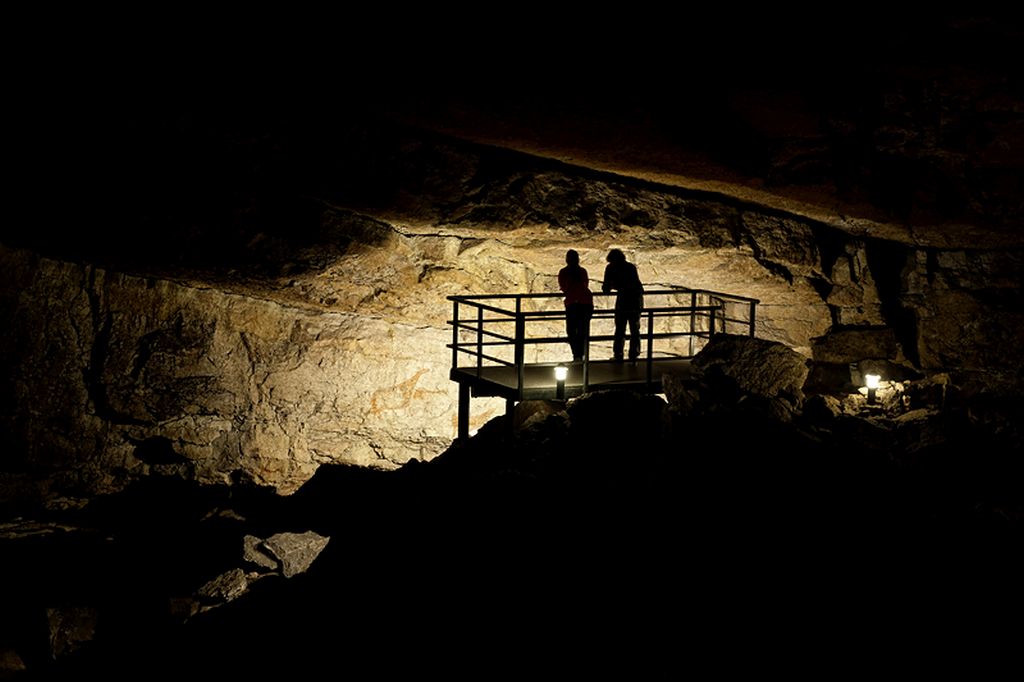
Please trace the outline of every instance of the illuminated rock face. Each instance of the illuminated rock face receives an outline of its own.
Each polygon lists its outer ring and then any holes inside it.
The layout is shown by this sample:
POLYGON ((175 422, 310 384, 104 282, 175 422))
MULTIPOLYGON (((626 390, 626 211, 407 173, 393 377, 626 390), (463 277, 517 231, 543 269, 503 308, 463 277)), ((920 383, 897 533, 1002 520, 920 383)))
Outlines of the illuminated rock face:
POLYGON ((22 465, 62 486, 92 491, 116 488, 132 475, 178 472, 208 482, 228 482, 233 474, 289 491, 308 478, 322 461, 340 461, 354 464, 392 466, 413 457, 430 458, 449 443, 451 397, 442 330, 345 313, 305 310, 247 296, 118 274, 9 253, 4 263, 25 275, 13 319, 19 330, 38 330, 16 339, 21 361, 9 377, 16 395, 12 414, 5 415, 6 446, 24 453, 22 465), (164 443, 165 457, 153 457, 153 443, 164 443))
MULTIPOLYGON (((898 353, 928 370, 990 368, 994 354, 1007 359, 1024 322, 1013 307, 1021 264, 1015 255, 925 250, 853 236, 826 225, 703 194, 685 193, 510 157, 497 164, 484 153, 436 142, 407 146, 401 171, 373 178, 384 186, 383 199, 361 203, 345 192, 308 201, 305 212, 317 215, 311 238, 261 273, 241 272, 235 276, 197 268, 135 267, 140 276, 3 249, 0 350, 6 355, 2 433, 6 451, 17 455, 6 470, 27 473, 58 491, 94 492, 118 488, 136 475, 171 473, 214 483, 248 478, 289 493, 325 461, 391 468, 414 458, 428 459, 445 450, 455 432, 456 386, 448 380, 450 294, 557 292, 556 276, 567 248, 575 248, 598 290, 608 247, 623 248, 649 288, 676 284, 759 298, 757 335, 811 356, 812 341, 838 326, 892 327, 898 353)), ((473 400, 473 429, 505 409, 500 400, 473 400)), ((282 238, 259 233, 243 237, 256 250, 282 238)))

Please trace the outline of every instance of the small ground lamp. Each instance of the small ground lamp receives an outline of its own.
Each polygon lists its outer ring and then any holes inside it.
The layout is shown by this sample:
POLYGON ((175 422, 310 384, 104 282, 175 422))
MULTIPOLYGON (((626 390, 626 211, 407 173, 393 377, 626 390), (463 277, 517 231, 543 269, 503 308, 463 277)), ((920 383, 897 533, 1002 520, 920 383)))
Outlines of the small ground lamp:
POLYGON ((880 376, 875 374, 866 374, 864 377, 867 390, 867 404, 874 404, 876 401, 876 391, 879 386, 880 376))
POLYGON ((559 365, 554 368, 554 372, 556 381, 556 399, 563 400, 565 397, 565 382, 567 377, 568 369, 566 366, 559 365))

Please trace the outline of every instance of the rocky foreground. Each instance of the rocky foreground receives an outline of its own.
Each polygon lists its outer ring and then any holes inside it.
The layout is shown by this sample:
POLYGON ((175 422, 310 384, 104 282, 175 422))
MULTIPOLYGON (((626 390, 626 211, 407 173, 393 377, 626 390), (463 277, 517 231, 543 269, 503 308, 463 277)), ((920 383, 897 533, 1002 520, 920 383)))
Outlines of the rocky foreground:
POLYGON ((393 472, 327 465, 289 498, 246 483, 211 488, 159 475, 78 509, 23 510, 3 525, 0 630, 0 673, 12 679, 106 677, 158 678, 217 673, 252 676, 324 674, 377 678, 410 672, 481 678, 618 672, 639 680, 703 669, 855 670, 889 654, 902 661, 937 651, 968 652, 979 639, 986 643, 986 665, 1011 651, 1019 631, 999 614, 1019 613, 1024 562, 1024 505, 1020 405, 995 407, 940 378, 889 385, 870 407, 862 395, 805 397, 800 390, 807 372, 802 359, 773 343, 724 338, 699 361, 695 378, 668 383, 665 398, 621 392, 594 393, 567 403, 521 402, 512 425, 499 418, 429 463, 414 461, 393 472), (766 371, 733 373, 743 357, 766 371))

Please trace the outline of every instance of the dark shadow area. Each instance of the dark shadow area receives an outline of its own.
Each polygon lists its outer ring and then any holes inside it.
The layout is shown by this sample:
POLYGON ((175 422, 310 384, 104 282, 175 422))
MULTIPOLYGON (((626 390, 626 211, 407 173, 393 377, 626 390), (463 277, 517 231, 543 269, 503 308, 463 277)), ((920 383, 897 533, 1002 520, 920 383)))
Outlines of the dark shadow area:
MULTIPOLYGON (((664 26, 616 24, 606 46, 571 32, 536 52, 498 49, 491 36, 461 35, 451 44, 435 41, 396 68, 361 54, 355 42, 333 56, 310 47, 289 59, 253 58, 242 65, 198 53, 175 64, 95 64, 82 54, 50 79, 18 75, 7 137, 14 203, 4 224, 3 241, 62 256, 138 266, 169 265, 275 274, 305 246, 346 241, 323 216, 334 200, 343 207, 390 206, 422 193, 444 202, 448 183, 462 181, 450 158, 431 158, 438 177, 423 178, 423 147, 407 139, 382 145, 379 126, 399 120, 494 138, 608 152, 609 141, 641 169, 674 172, 673 159, 700 158, 757 187, 823 189, 815 201, 869 206, 897 224, 969 223, 1008 229, 1019 223, 1022 168, 1019 103, 1024 96, 1024 83, 1016 55, 1021 23, 1005 16, 858 16, 827 22, 798 17, 782 19, 773 12, 721 19, 702 16, 664 26), (346 61, 360 55, 358 70, 346 61)), ((422 36, 402 44, 409 51, 421 44, 422 36)), ((681 168, 700 174, 700 164, 681 168)))
POLYGON ((742 393, 723 378, 706 380, 686 410, 655 397, 606 391, 542 411, 511 433, 500 418, 429 463, 411 462, 393 473, 326 465, 293 496, 282 498, 245 485, 205 488, 171 479, 152 479, 76 511, 49 516, 79 530, 5 541, 3 645, 15 648, 31 668, 65 680, 91 674, 307 674, 357 669, 373 676, 428 671, 465 676, 614 670, 641 675, 666 675, 736 652, 776 651, 790 639, 849 652, 866 621, 879 636, 917 635, 968 642, 986 632, 994 616, 1021 606, 1022 526, 1020 435, 1004 402, 990 412, 951 403, 926 434, 853 416, 781 419, 770 401, 742 393), (309 570, 292 578, 267 576, 234 601, 184 620, 175 607, 201 584, 240 564, 242 537, 282 531, 314 531, 331 539, 309 570), (98 609, 96 638, 54 662, 47 649, 45 607, 92 604, 98 609))

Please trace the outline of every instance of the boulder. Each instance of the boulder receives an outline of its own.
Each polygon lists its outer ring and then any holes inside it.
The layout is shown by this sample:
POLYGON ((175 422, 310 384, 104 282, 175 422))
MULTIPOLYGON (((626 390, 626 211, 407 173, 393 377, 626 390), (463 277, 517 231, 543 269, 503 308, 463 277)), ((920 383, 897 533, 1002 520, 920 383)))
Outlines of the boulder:
POLYGON ((234 568, 220 575, 203 585, 197 592, 197 596, 204 602, 221 603, 229 602, 244 594, 248 590, 249 582, 245 571, 239 568, 234 568))
POLYGON ((278 563, 275 558, 267 554, 264 550, 263 540, 253 535, 245 535, 243 539, 243 559, 247 562, 266 570, 273 571, 278 569, 278 563))
POLYGON ((802 389, 808 374, 806 359, 781 343, 745 336, 721 334, 715 336, 694 359, 693 364, 703 371, 705 383, 711 388, 713 393, 731 392, 737 396, 752 395, 779 402, 788 410, 798 410, 804 398, 802 389))
POLYGON ((278 561, 283 576, 289 578, 299 574, 305 572, 329 542, 330 538, 319 535, 311 530, 303 533, 294 533, 288 532, 275 534, 263 542, 263 547, 268 554, 278 561))

